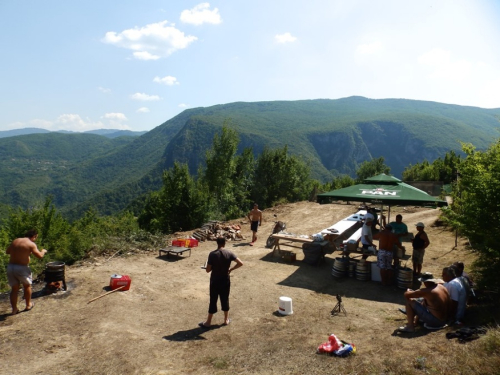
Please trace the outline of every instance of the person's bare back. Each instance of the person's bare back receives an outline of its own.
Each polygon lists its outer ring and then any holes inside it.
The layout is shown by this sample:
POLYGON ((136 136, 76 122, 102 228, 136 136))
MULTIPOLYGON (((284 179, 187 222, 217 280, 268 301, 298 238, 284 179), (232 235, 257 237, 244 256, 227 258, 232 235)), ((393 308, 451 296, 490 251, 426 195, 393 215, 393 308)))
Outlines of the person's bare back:
POLYGON ((10 255, 10 259, 9 263, 12 264, 22 265, 26 266, 29 265, 30 259, 30 255, 32 254, 41 259, 46 252, 46 250, 39 251, 35 243, 30 239, 25 237, 15 239, 7 249, 6 253, 10 255))
POLYGON ((443 321, 446 321, 448 314, 449 300, 449 296, 448 292, 444 286, 436 283, 434 287, 427 287, 417 291, 421 293, 420 297, 424 298, 427 309, 437 318, 443 321))

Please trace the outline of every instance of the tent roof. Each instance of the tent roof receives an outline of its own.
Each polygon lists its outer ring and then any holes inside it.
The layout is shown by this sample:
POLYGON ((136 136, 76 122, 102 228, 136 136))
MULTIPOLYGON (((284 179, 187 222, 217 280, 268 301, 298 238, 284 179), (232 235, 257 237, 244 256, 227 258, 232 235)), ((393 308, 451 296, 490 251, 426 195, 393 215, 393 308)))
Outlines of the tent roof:
POLYGON ((429 205, 438 206, 446 206, 447 202, 436 198, 423 191, 403 182, 394 177, 383 174, 365 180, 365 183, 355 185, 321 194, 318 194, 317 199, 318 203, 323 203, 329 199, 337 200, 367 202, 389 205, 406 205, 425 206, 429 205))

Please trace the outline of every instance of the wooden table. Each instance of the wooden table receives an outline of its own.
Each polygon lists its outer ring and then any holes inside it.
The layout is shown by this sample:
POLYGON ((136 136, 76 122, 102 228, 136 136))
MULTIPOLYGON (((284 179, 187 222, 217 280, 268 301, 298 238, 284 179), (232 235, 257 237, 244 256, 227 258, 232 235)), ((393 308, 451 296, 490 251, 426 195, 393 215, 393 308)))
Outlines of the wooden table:
POLYGON ((189 256, 191 256, 191 248, 181 247, 173 246, 169 246, 167 247, 159 250, 159 257, 166 254, 168 259, 169 255, 170 254, 174 254, 179 256, 185 252, 189 251, 189 256))

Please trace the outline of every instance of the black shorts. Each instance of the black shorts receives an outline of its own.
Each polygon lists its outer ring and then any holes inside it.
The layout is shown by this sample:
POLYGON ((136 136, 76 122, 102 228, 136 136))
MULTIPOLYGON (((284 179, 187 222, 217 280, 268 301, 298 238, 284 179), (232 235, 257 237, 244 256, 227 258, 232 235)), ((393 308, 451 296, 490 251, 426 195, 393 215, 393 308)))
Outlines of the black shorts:
POLYGON ((251 224, 251 229, 253 232, 257 232, 258 231, 259 221, 252 221, 251 224))

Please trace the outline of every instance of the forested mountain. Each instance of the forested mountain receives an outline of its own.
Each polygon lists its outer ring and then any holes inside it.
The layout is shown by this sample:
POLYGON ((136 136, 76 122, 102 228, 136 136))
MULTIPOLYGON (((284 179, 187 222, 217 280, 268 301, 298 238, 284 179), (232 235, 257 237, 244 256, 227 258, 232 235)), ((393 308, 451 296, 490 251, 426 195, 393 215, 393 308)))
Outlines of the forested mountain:
MULTIPOLYGON (((115 138, 123 136, 127 136, 134 137, 142 135, 146 133, 145 131, 138 132, 134 131, 125 130, 109 129, 100 129, 84 132, 90 134, 95 134, 104 136, 110 138, 115 138)), ((24 129, 19 129, 3 131, 0 131, 0 138, 13 137, 13 136, 34 134, 47 133, 51 133, 51 131, 45 129, 37 128, 22 128, 24 129)), ((75 134, 79 134, 79 133, 67 131, 60 131, 55 133, 75 134)))
POLYGON ((241 102, 202 108, 189 109, 140 137, 107 138, 90 134, 65 134, 55 133, 26 135, 0 139, 0 203, 25 207, 31 205, 48 194, 53 194, 56 205, 75 218, 92 205, 101 213, 112 213, 122 209, 147 191, 160 188, 162 170, 172 167, 175 160, 187 163, 193 175, 204 160, 206 150, 210 147, 214 135, 225 123, 237 130, 241 139, 239 148, 252 147, 256 155, 266 148, 282 147, 286 144, 292 154, 300 155, 310 162, 314 177, 324 181, 339 173, 353 174, 357 166, 363 161, 382 156, 394 175, 399 177, 406 166, 425 160, 431 161, 451 150, 460 151, 460 141, 469 142, 484 150, 499 134, 500 109, 485 109, 420 101, 393 99, 374 100, 361 97, 352 97, 337 100, 280 101, 248 103, 241 102))

